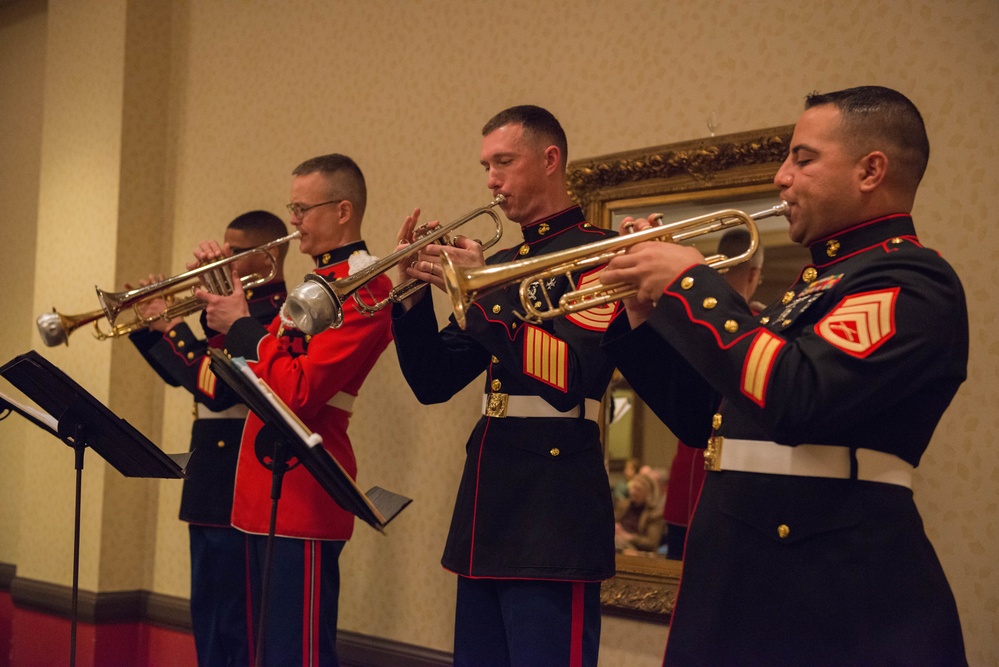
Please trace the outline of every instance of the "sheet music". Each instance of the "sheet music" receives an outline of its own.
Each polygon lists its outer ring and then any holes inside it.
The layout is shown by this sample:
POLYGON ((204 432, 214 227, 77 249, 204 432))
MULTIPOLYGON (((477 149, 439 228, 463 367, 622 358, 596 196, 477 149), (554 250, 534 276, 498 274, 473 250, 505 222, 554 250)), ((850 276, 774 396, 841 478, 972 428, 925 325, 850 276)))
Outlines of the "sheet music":
POLYGON ((411 502, 409 498, 374 486, 366 495, 357 487, 356 483, 334 456, 323 447, 321 435, 312 432, 270 387, 252 371, 244 358, 228 356, 214 348, 208 352, 212 358, 212 371, 237 392, 262 422, 276 426, 280 432, 279 437, 288 441, 293 455, 299 459, 305 469, 340 507, 352 513, 379 531, 411 502))
POLYGON ((58 423, 56 419, 50 415, 30 406, 25 405, 11 398, 2 392, 0 392, 0 399, 13 406, 16 410, 28 415, 47 426, 54 432, 58 432, 58 423))
POLYGON ((296 433, 299 437, 311 447, 315 447, 322 444, 322 436, 312 432, 269 386, 264 380, 256 376, 242 358, 233 358, 232 361, 239 371, 253 382, 255 386, 260 387, 260 393, 274 406, 285 421, 296 433))

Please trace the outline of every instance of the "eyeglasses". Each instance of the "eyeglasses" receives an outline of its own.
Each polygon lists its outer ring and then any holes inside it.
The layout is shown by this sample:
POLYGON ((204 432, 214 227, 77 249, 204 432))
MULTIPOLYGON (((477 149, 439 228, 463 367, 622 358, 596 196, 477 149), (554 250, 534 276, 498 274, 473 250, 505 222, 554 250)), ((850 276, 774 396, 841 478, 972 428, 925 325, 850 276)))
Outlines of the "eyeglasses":
POLYGON ((308 211, 318 207, 330 204, 339 203, 346 200, 342 198, 311 205, 303 205, 296 203, 290 203, 286 205, 287 210, 290 212, 294 219, 301 219, 308 211))

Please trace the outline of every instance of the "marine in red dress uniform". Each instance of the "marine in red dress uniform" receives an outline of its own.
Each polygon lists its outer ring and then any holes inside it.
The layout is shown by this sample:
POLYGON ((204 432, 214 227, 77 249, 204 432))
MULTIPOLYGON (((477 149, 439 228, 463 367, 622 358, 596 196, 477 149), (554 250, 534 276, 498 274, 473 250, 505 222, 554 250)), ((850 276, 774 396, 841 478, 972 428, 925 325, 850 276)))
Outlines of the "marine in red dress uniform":
MULTIPOLYGON (((324 447, 352 477, 356 474, 356 464, 347 429, 354 399, 377 359, 391 341, 391 317, 387 309, 370 316, 360 314, 352 300, 345 304, 343 326, 309 336, 295 329, 282 314, 266 327, 245 314, 236 293, 231 299, 198 294, 206 299, 209 324, 226 335, 224 349, 231 357, 241 357, 310 430, 322 437, 324 447)), ((305 469, 293 462, 284 474, 277 514, 268 593, 268 605, 262 657, 265 665, 337 665, 336 634, 339 586, 338 556, 353 530, 353 515, 338 506, 305 469)), ((299 250, 314 257, 319 275, 333 279, 344 278, 373 262, 359 233, 367 196, 362 172, 348 156, 333 154, 310 159, 295 168, 291 191, 291 223, 301 233, 299 250)), ((262 423, 251 413, 244 429, 237 470, 232 517, 233 526, 247 533, 252 630, 257 630, 267 537, 270 525, 272 473, 263 463, 273 455, 273 443, 257 441, 262 423)), ((385 299, 392 285, 384 274, 365 285, 372 298, 385 299)), ((215 242, 204 242, 197 253, 198 258, 222 252, 215 242)))

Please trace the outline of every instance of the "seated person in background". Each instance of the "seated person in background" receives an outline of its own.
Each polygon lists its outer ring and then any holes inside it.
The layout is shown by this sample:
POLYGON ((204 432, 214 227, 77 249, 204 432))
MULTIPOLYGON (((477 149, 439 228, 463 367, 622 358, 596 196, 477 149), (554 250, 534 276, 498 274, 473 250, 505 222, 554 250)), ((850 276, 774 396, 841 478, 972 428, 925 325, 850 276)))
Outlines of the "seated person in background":
POLYGON ((615 504, 621 500, 628 498, 628 485, 631 479, 635 476, 638 471, 640 462, 635 458, 630 458, 625 461, 623 468, 623 477, 619 479, 613 488, 613 495, 615 504))
POLYGON ((657 487, 659 491, 660 497, 664 498, 669 479, 668 472, 665 468, 654 468, 649 465, 643 465, 638 469, 638 473, 651 479, 657 487))
POLYGON ((628 483, 629 498, 619 501, 615 510, 615 546, 617 550, 630 549, 653 552, 658 549, 664 528, 663 511, 663 497, 659 486, 654 479, 644 474, 638 473, 628 483))

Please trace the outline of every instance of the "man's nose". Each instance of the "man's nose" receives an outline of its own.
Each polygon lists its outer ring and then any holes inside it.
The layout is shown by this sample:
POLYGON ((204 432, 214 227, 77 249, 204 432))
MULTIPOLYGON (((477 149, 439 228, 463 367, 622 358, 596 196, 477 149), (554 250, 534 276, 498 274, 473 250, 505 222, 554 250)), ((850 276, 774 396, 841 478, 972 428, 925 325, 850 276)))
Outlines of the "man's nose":
POLYGON ((786 161, 780 167, 775 175, 774 180, 775 185, 782 188, 790 186, 792 178, 790 172, 790 170, 786 169, 786 161))

